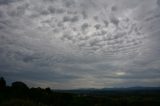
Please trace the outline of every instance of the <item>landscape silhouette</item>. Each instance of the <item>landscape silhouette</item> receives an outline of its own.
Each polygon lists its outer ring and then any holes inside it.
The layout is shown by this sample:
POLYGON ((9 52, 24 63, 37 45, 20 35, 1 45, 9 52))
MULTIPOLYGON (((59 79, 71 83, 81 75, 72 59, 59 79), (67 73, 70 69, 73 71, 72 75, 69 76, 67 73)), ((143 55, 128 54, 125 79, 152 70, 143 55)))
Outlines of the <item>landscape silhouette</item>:
POLYGON ((0 106, 159 106, 160 104, 160 89, 159 87, 153 88, 149 87, 139 88, 128 88, 106 89, 100 89, 102 90, 94 89, 87 89, 67 90, 53 90, 49 88, 39 88, 41 87, 35 88, 30 88, 24 83, 20 81, 12 82, 11 86, 7 86, 5 80, 2 76, 0 79, 0 106))

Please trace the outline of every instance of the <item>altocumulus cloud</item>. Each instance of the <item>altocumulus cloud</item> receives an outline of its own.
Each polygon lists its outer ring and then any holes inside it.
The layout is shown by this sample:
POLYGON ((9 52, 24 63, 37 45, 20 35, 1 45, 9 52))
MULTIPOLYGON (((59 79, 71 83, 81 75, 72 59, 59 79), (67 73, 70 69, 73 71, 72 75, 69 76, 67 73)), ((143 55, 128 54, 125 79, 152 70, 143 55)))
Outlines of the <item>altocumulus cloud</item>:
POLYGON ((160 46, 159 42, 160 38, 160 0, 102 0, 27 0, 0 0, 0 76, 6 77, 8 81, 19 80, 26 82, 31 86, 49 87, 58 89, 85 88, 121 87, 138 86, 159 86, 160 82, 160 46))

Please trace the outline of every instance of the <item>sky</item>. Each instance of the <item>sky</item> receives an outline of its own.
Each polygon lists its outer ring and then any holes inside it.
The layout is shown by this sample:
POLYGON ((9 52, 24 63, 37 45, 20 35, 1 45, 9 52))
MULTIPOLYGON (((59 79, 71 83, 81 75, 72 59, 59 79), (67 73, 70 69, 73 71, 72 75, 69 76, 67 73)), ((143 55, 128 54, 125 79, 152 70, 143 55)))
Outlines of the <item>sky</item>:
POLYGON ((9 83, 13 81, 23 81, 31 87, 49 87, 53 89, 68 89, 91 88, 102 88, 123 87, 146 86, 152 87, 155 86, 160 86, 160 9, 160 0, 0 0, 0 76, 3 76, 9 83))

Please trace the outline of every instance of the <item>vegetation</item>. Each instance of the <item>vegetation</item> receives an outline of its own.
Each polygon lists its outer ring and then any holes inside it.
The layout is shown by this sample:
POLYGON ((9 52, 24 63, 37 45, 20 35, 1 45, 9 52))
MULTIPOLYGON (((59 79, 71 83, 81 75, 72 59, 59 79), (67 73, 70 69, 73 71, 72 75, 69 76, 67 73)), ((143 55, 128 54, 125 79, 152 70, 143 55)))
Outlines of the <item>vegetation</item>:
POLYGON ((4 78, 0 78, 0 106, 160 106, 160 91, 158 90, 150 90, 144 91, 146 90, 136 91, 101 91, 99 94, 98 92, 93 90, 92 92, 88 90, 82 93, 76 93, 64 91, 53 91, 49 88, 44 89, 40 88, 31 88, 27 87, 27 85, 22 82, 16 81, 18 82, 13 82, 11 86, 6 86, 6 82, 4 78))

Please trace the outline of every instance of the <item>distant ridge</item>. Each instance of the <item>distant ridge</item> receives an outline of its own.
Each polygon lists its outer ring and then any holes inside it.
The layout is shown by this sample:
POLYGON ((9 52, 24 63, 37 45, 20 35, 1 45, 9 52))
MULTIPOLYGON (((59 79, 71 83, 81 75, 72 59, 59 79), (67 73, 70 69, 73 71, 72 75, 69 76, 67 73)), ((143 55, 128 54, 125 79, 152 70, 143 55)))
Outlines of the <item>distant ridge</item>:
POLYGON ((77 90, 146 90, 144 89, 149 90, 154 90, 158 89, 156 90, 160 89, 160 85, 159 87, 146 87, 136 86, 134 87, 122 87, 108 88, 99 88, 101 89, 95 88, 87 88, 73 89, 65 89, 67 90, 63 89, 55 89, 55 91, 64 91, 77 90))
POLYGON ((104 88, 100 90, 160 90, 160 87, 129 87, 125 88, 104 88))
POLYGON ((101 94, 104 93, 102 94, 106 93, 105 94, 109 93, 113 93, 114 92, 119 93, 123 92, 124 94, 124 92, 129 93, 142 92, 140 93, 146 92, 150 92, 148 91, 153 92, 160 92, 160 87, 130 87, 126 88, 104 88, 100 89, 90 88, 86 89, 88 88, 84 89, 79 89, 65 90, 54 90, 55 92, 72 93, 87 94, 101 94))

